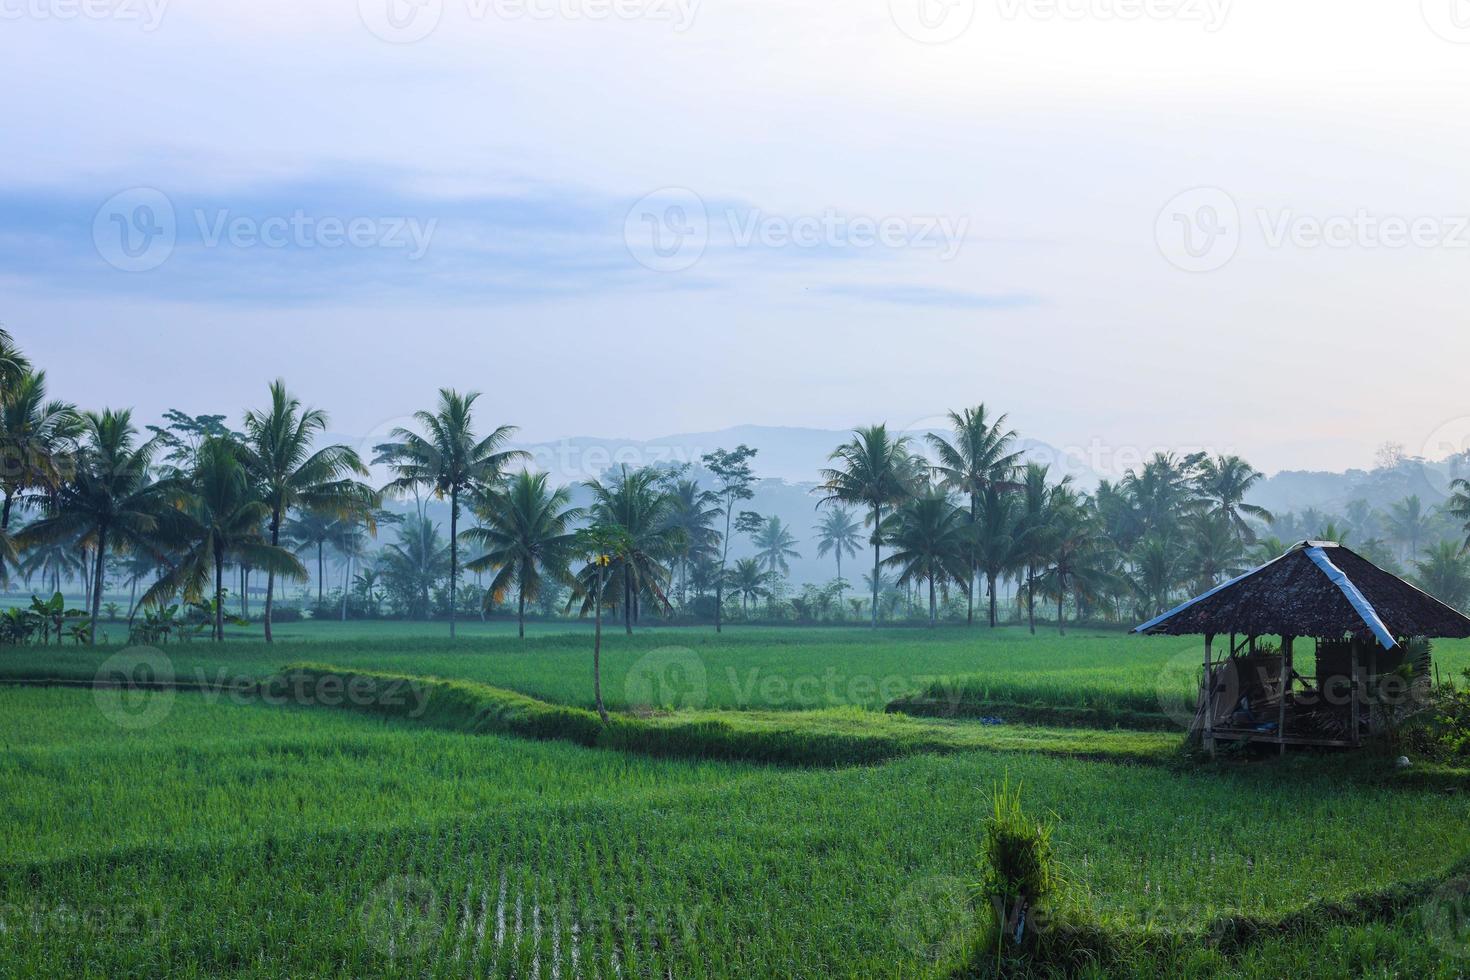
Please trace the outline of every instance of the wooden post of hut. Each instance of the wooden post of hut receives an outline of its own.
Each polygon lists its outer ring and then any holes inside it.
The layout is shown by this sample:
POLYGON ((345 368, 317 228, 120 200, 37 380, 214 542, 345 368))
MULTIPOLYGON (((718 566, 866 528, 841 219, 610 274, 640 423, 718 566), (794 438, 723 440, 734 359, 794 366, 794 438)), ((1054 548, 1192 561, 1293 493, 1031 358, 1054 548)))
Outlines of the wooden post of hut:
POLYGON ((1215 744, 1213 736, 1213 723, 1214 673, 1212 663, 1212 646, 1213 634, 1206 633, 1204 643, 1204 672, 1202 686, 1204 693, 1204 743, 1212 758, 1215 756, 1215 744))
POLYGON ((1355 638, 1350 644, 1350 716, 1351 734, 1350 739, 1353 746, 1360 746, 1361 736, 1360 720, 1359 673, 1358 642, 1355 638))
POLYGON ((1279 744, 1279 755, 1284 755, 1286 746, 1286 707, 1287 695, 1290 690, 1293 667, 1293 636, 1286 635, 1281 638, 1281 654, 1282 655, 1280 693, 1278 708, 1278 726, 1277 733, 1281 740, 1279 744))

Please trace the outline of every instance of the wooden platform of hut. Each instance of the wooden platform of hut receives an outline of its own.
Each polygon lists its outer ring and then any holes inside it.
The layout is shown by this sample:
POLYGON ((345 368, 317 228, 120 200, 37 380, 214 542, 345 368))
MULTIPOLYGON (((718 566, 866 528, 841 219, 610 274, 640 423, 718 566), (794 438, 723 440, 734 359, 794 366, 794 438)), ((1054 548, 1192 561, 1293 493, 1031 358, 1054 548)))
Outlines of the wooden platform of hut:
POLYGON ((1470 637, 1470 619, 1334 541, 1303 541, 1270 562, 1210 590, 1133 629, 1137 634, 1204 635, 1203 667, 1198 705, 1191 731, 1213 753, 1219 740, 1287 745, 1355 746, 1410 713, 1428 690, 1430 665, 1427 637, 1470 637), (1309 678, 1297 671, 1293 658, 1305 637, 1315 641, 1315 669, 1309 678))

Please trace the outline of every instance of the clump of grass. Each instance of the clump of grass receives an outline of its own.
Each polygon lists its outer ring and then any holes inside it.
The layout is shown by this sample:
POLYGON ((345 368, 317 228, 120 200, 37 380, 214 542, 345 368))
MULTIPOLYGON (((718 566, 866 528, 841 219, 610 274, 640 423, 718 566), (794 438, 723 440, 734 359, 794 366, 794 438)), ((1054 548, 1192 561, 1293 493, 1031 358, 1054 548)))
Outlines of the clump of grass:
POLYGON ((1060 889, 1063 879, 1052 838, 1055 821, 1029 817, 1022 808, 1020 782, 1012 788, 1008 774, 993 792, 991 810, 984 823, 983 852, 987 868, 976 888, 979 898, 991 909, 994 918, 997 974, 1005 943, 1018 947, 1024 942, 1028 929, 1035 930, 1033 912, 1054 896, 1060 889))

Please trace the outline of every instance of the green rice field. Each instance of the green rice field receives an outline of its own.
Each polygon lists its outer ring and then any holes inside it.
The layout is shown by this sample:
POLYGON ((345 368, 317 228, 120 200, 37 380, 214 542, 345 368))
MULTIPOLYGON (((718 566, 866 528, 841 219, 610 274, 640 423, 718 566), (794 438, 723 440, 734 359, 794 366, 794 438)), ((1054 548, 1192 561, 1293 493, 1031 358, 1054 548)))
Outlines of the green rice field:
MULTIPOLYGON (((220 691, 96 690, 89 687, 0 685, 0 975, 189 976, 832 977, 988 975, 995 966, 978 948, 986 919, 967 891, 980 874, 979 830, 997 783, 1020 782, 1028 810, 1053 816, 1066 885, 1051 914, 1059 925, 1096 938, 1080 960, 1002 964, 1004 974, 1177 975, 1459 975, 1470 963, 1456 877, 1470 867, 1470 780, 1451 770, 1430 785, 1394 779, 1390 759, 1328 755, 1207 764, 1184 753, 1178 733, 884 715, 886 701, 950 677, 999 704, 1033 703, 1158 710, 1159 690, 1188 683, 1168 660, 1196 644, 1110 634, 1030 635, 1019 630, 660 630, 608 637, 605 690, 623 725, 734 733, 721 744, 762 746, 806 739, 885 740, 904 749, 882 764, 772 765, 753 749, 750 758, 704 759, 699 736, 669 743, 658 753, 585 745, 546 732, 524 738, 459 723, 428 680, 423 710, 362 711, 220 691)), ((176 680, 268 677, 293 661, 467 681, 581 710, 592 703, 588 635, 466 636, 455 644, 419 631, 367 640, 305 630, 286 642, 170 645, 157 651, 176 680)), ((29 648, 0 655, 0 676, 89 680, 119 648, 29 648)), ((1443 645, 1442 672, 1466 658, 1462 645, 1443 645)))

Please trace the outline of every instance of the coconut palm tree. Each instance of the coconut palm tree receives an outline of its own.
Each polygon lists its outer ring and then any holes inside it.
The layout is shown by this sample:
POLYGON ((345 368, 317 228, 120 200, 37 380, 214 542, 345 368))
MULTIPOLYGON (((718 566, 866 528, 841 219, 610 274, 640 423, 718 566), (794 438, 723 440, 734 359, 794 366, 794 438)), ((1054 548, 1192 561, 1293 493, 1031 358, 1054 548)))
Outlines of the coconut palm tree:
POLYGON ((585 484, 594 499, 588 513, 593 524, 621 528, 626 540, 608 571, 611 581, 620 582, 625 630, 630 636, 645 596, 661 607, 668 607, 666 593, 670 572, 661 562, 675 553, 676 539, 668 521, 671 500, 658 488, 658 474, 650 468, 631 470, 623 467, 617 476, 605 482, 593 479, 585 484))
POLYGON ((314 510, 303 510, 286 520, 282 530, 282 535, 293 551, 298 555, 306 551, 315 551, 317 562, 316 582, 318 586, 318 606, 324 601, 325 567, 325 549, 335 541, 339 531, 339 519, 327 512, 314 510))
POLYGON ((182 556, 144 595, 143 603, 153 605, 179 593, 190 603, 207 599, 214 618, 213 640, 224 640, 224 568, 227 563, 240 562, 303 582, 308 573, 297 557, 286 549, 269 543, 262 534, 270 508, 258 495, 238 444, 229 438, 209 437, 202 442, 187 480, 170 488, 178 519, 165 535, 182 545, 182 556))
MULTIPOLYGON (((991 485, 1007 491, 1017 488, 1011 476, 1020 463, 1021 453, 1013 448, 1017 434, 1006 426, 1007 416, 1003 414, 993 420, 989 419, 984 403, 959 413, 948 412, 952 428, 952 442, 933 432, 925 436, 937 457, 934 469, 945 487, 968 499, 970 526, 979 524, 981 498, 991 485)), ((973 625, 975 584, 979 577, 979 553, 972 553, 969 562, 967 625, 973 625)))
POLYGON ((0 396, 0 487, 3 491, 3 502, 0 506, 0 531, 8 532, 14 505, 28 490, 56 491, 65 478, 76 439, 82 432, 82 421, 73 405, 46 398, 46 376, 44 371, 24 371, 12 378, 0 396))
POLYGON ((1424 559, 1413 562, 1415 570, 1413 581, 1423 590, 1446 604, 1459 609, 1465 609, 1470 600, 1470 561, 1454 542, 1443 541, 1427 551, 1424 559))
POLYGON ((801 557, 800 553, 795 550, 796 540, 787 526, 782 523, 779 517, 773 515, 767 519, 760 529, 753 537, 753 543, 757 549, 756 560, 772 573, 789 577, 790 571, 788 559, 801 557))
POLYGON ((440 402, 435 412, 419 411, 413 416, 425 435, 400 427, 389 433, 394 441, 380 447, 380 459, 391 465, 398 476, 383 489, 400 492, 419 487, 429 487, 438 499, 449 499, 450 511, 449 627, 451 639, 456 635, 456 600, 458 571, 458 523, 462 496, 476 489, 487 490, 500 482, 510 464, 531 459, 527 452, 504 448, 517 428, 502 424, 482 439, 475 433, 473 407, 479 392, 460 393, 448 388, 440 390, 440 402))
POLYGON ((1130 582, 1139 599, 1146 617, 1156 616, 1167 609, 1181 577, 1182 556, 1180 547, 1170 538, 1161 533, 1153 532, 1141 539, 1130 556, 1133 571, 1130 582))
POLYGON ((80 556, 75 540, 62 539, 41 544, 37 544, 26 552, 20 562, 18 570, 28 584, 33 577, 39 577, 43 590, 50 582, 50 593, 61 592, 63 579, 80 579, 87 574, 87 566, 80 556))
POLYGON ((722 515, 719 496, 712 491, 701 489, 696 480, 682 479, 674 482, 669 491, 669 506, 666 520, 671 532, 671 541, 675 549, 675 558, 679 566, 679 599, 681 606, 686 602, 691 563, 716 555, 722 536, 714 526, 715 520, 722 515))
POLYGON ((1096 602, 1112 584, 1110 569, 1113 550, 1084 503, 1070 487, 1057 488, 1052 503, 1053 514, 1050 521, 1051 557, 1042 582, 1043 588, 1056 599, 1058 634, 1065 635, 1065 600, 1069 592, 1077 595, 1079 607, 1084 600, 1096 602))
POLYGON ((1189 541, 1184 561, 1188 574, 1193 578, 1195 592, 1203 592, 1246 570, 1247 560, 1239 529, 1222 509, 1194 514, 1189 523, 1189 541))
POLYGON ((594 641, 593 672, 595 707, 604 725, 610 722, 602 697, 600 664, 602 607, 608 582, 609 570, 615 565, 629 562, 634 545, 625 528, 621 526, 595 523, 576 532, 570 552, 586 560, 586 568, 574 583, 573 602, 579 591, 585 594, 584 613, 590 604, 594 616, 594 641))
POLYGON ((1424 509, 1421 499, 1416 495, 1411 495, 1402 501, 1391 505, 1388 517, 1389 535, 1407 549, 1406 556, 1410 561, 1415 561, 1420 553, 1420 543, 1428 531, 1432 516, 1424 509))
MULTIPOLYGON (((246 413, 244 423, 246 440, 241 455, 269 510, 267 539, 272 546, 280 546, 283 521, 293 510, 301 509, 329 518, 347 518, 370 513, 378 504, 378 494, 352 476, 366 476, 368 472, 355 451, 344 445, 330 445, 314 450, 314 440, 327 429, 328 415, 322 410, 303 407, 300 401, 288 392, 282 379, 270 385, 270 408, 246 413)), ((266 643, 272 642, 272 615, 276 575, 268 570, 263 624, 266 643)), ((321 586, 321 563, 319 554, 319 597, 321 586)))
POLYGON ((1244 503, 1244 499, 1251 489, 1265 476, 1237 455, 1220 455, 1213 459, 1207 458, 1200 461, 1195 481, 1198 493, 1206 502, 1207 509, 1225 519, 1242 546, 1254 544, 1256 537, 1255 530, 1245 518, 1249 516, 1268 523, 1275 518, 1266 508, 1244 503))
POLYGON ((99 617, 106 559, 115 551, 145 550, 157 555, 159 547, 155 539, 161 520, 170 514, 164 495, 168 485, 152 481, 149 473, 154 447, 152 439, 139 445, 129 410, 107 411, 82 415, 83 440, 70 478, 56 491, 49 515, 23 529, 18 539, 25 547, 66 542, 87 550, 93 564, 89 597, 89 640, 94 641, 99 617))
POLYGON ((842 574, 841 564, 844 553, 849 557, 857 557, 861 543, 861 526, 849 508, 835 507, 828 510, 822 520, 814 529, 818 536, 818 557, 825 557, 829 552, 835 556, 839 594, 839 600, 845 584, 842 574))
POLYGON ((886 520, 883 535, 892 550, 884 564, 899 570, 899 585, 928 582, 929 627, 937 624, 936 586, 942 582, 965 582, 973 569, 974 548, 969 547, 973 534, 966 512, 954 506, 947 493, 940 490, 930 490, 908 500, 886 520))
POLYGON ((763 569, 759 561, 753 558, 743 558, 737 560, 728 573, 730 593, 741 597, 742 612, 748 614, 748 601, 770 596, 770 584, 774 577, 774 573, 763 569))
POLYGON ((868 518, 872 530, 873 562, 872 628, 876 629, 878 618, 878 583, 881 560, 881 532, 884 508, 894 505, 911 495, 913 478, 917 468, 910 451, 908 437, 892 438, 884 424, 854 430, 853 439, 834 450, 828 459, 836 465, 822 470, 823 483, 816 490, 824 495, 821 501, 867 506, 870 511, 868 518))
POLYGON ((539 596, 546 578, 566 580, 574 534, 571 526, 581 515, 581 510, 571 507, 569 488, 550 489, 546 473, 521 472, 509 480, 508 485, 477 497, 472 504, 482 525, 464 531, 464 539, 486 550, 483 555, 467 563, 466 568, 474 572, 491 571, 495 573, 483 599, 486 608, 503 601, 512 585, 516 589, 518 634, 523 639, 526 602, 539 596))
POLYGON ((379 564, 395 604, 401 604, 405 614, 411 618, 428 618, 432 612, 431 590, 447 573, 449 565, 449 550, 439 533, 439 527, 426 517, 404 521, 397 529, 397 540, 383 548, 379 564))
POLYGON ((1071 476, 1065 476, 1056 484, 1049 483, 1049 466, 1030 461, 1020 475, 1020 497, 1022 506, 1015 537, 1016 554, 1024 567, 1024 580, 1029 630, 1034 635, 1036 596, 1041 572, 1052 559, 1056 544, 1056 524, 1059 507, 1065 502, 1071 476))
POLYGON ((981 496, 980 519, 973 529, 973 543, 978 559, 978 569, 987 582, 988 607, 988 623, 991 628, 997 627, 997 584, 1000 579, 1020 567, 1024 561, 1024 555, 1020 546, 1020 538, 1023 533, 1021 507, 1014 494, 1006 493, 995 485, 986 489, 981 496))

